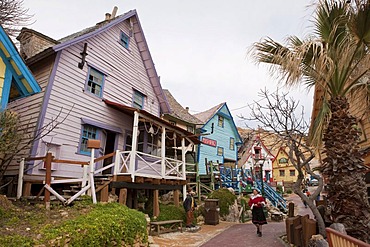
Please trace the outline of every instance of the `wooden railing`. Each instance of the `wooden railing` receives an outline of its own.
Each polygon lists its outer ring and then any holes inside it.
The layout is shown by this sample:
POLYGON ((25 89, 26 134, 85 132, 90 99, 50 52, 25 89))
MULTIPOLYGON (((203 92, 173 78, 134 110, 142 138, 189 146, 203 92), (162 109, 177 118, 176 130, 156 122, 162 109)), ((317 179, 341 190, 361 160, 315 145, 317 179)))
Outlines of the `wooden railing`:
POLYGON ((368 244, 362 241, 345 234, 339 232, 335 230, 330 228, 326 228, 327 237, 329 244, 330 247, 370 247, 370 244, 368 244))

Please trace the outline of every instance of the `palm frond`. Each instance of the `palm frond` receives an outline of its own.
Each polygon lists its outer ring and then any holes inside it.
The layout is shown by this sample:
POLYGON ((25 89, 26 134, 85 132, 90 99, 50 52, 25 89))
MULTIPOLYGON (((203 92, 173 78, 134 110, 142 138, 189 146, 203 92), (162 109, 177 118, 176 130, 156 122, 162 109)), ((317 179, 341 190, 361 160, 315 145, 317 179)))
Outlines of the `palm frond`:
POLYGON ((331 116, 331 113, 329 105, 327 100, 325 96, 323 96, 322 103, 322 104, 318 113, 311 127, 309 135, 309 140, 311 145, 317 148, 321 147, 322 143, 322 138, 324 131, 326 128, 328 123, 331 116))

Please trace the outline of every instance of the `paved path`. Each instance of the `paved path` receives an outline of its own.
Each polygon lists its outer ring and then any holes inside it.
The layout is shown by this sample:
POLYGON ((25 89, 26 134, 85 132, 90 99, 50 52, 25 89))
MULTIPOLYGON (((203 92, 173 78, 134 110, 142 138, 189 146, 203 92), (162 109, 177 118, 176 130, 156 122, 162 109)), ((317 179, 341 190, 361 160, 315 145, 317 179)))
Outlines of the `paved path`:
POLYGON ((268 224, 263 226, 263 237, 258 237, 256 233, 256 228, 253 224, 249 223, 245 224, 238 224, 230 227, 220 234, 210 240, 201 246, 204 247, 254 247, 258 246, 275 247, 284 247, 285 245, 279 238, 280 236, 285 234, 285 222, 269 222, 268 224))

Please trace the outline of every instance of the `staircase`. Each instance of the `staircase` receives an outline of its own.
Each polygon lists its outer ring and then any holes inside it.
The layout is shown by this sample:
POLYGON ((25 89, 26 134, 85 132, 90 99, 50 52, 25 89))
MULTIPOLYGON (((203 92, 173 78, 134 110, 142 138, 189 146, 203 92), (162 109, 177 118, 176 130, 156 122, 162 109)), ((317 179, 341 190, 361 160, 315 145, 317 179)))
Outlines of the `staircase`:
MULTIPOLYGON (((281 210, 287 210, 286 200, 278 193, 272 188, 271 187, 268 183, 264 182, 263 181, 264 191, 265 195, 273 205, 281 210)), ((255 181, 257 187, 261 192, 262 190, 262 186, 261 181, 255 181)))

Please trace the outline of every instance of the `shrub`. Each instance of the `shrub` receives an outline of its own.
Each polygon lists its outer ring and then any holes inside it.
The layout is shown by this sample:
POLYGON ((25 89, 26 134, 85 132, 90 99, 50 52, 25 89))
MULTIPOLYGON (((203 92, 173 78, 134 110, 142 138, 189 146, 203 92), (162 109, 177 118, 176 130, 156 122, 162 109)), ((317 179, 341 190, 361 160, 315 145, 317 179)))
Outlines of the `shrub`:
POLYGON ((160 214, 157 218, 156 221, 175 220, 186 220, 186 216, 184 208, 182 206, 178 207, 174 205, 170 204, 166 205, 162 204, 160 206, 160 214))
POLYGON ((147 242, 147 232, 146 228, 147 224, 144 214, 135 210, 130 209, 117 203, 110 203, 108 204, 98 204, 93 208, 91 212, 86 215, 82 215, 72 220, 68 220, 57 226, 47 225, 41 229, 44 244, 56 246, 63 246, 67 244, 70 246, 112 246, 116 245, 123 246, 132 246, 136 241, 147 242))
POLYGON ((234 204, 235 200, 236 200, 236 196, 231 192, 227 189, 220 189, 215 191, 214 191, 210 194, 208 198, 211 199, 219 199, 220 215, 221 216, 225 216, 229 214, 229 207, 234 204))
POLYGON ((292 190, 291 189, 287 189, 286 192, 288 194, 292 194, 292 190))

